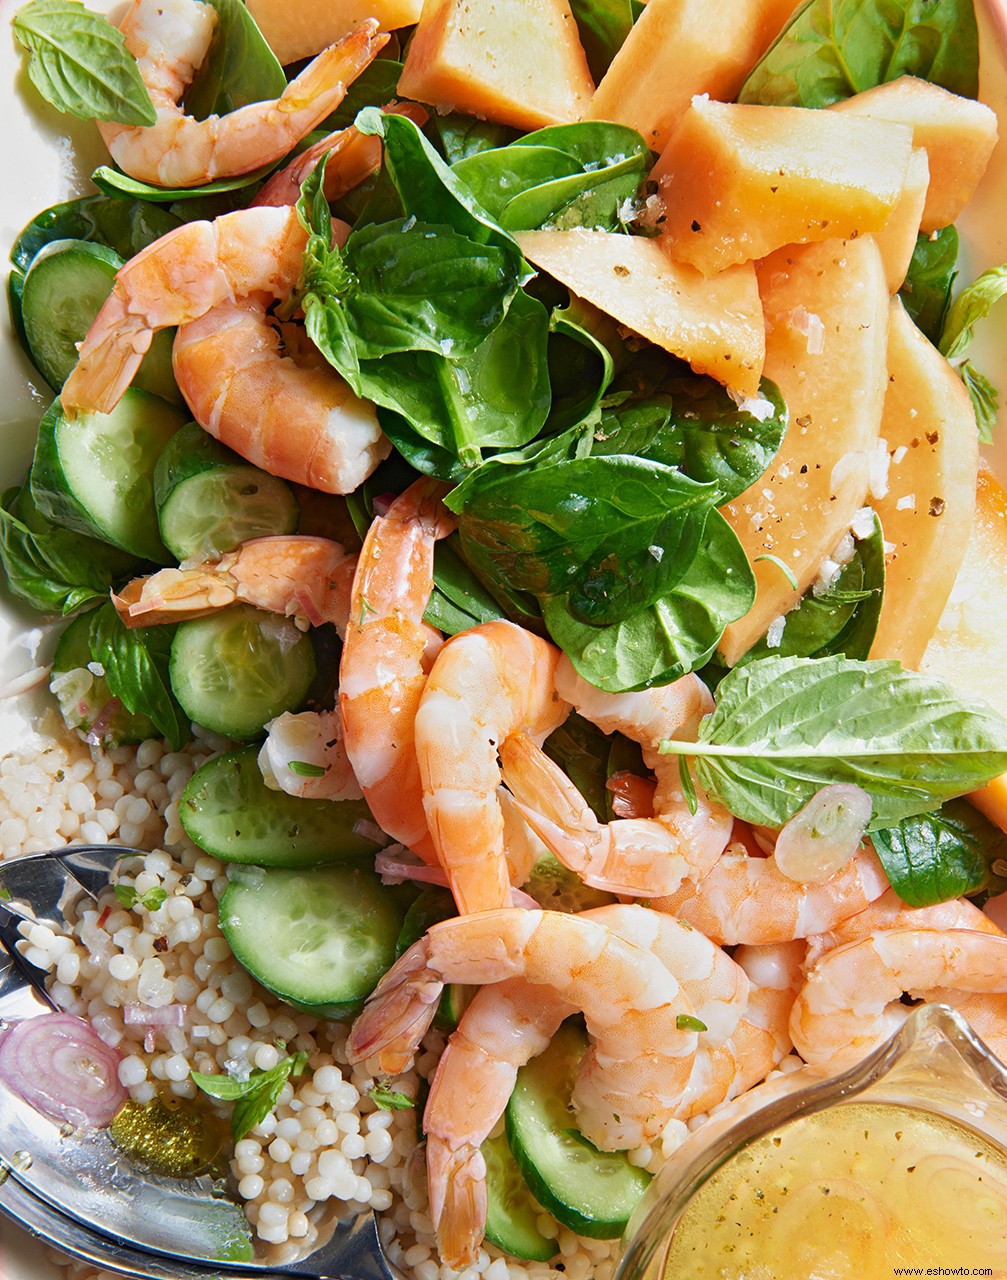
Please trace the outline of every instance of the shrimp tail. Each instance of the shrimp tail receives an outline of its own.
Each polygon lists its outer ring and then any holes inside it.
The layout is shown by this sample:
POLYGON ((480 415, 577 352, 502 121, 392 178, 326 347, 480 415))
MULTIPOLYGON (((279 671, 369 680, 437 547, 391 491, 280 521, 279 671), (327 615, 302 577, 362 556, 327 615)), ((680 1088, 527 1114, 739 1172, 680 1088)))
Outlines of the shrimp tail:
POLYGON ((449 1267, 460 1269, 474 1262, 484 1233, 488 1202, 486 1183, 487 1169, 480 1148, 470 1143, 462 1143, 454 1149, 441 1139, 430 1136, 427 1142, 427 1162, 431 1217, 434 1223, 440 1256, 449 1267))
POLYGON ((129 312, 125 303, 120 304, 118 317, 110 311, 113 305, 111 298, 102 313, 108 321, 103 337, 90 347, 87 360, 77 364, 64 385, 61 395, 62 406, 67 417, 72 419, 83 412, 111 413, 131 383, 152 341, 153 333, 142 316, 129 312))
POLYGON ((426 950, 422 942, 409 949, 382 978, 353 1024, 347 1044, 349 1062, 359 1062, 372 1057, 377 1059, 381 1071, 389 1075, 397 1075, 408 1069, 415 1053, 435 1014, 444 985, 443 978, 427 966, 426 950))
POLYGON ((309 107, 319 120, 337 108, 345 96, 346 89, 374 59, 390 38, 387 33, 380 33, 377 19, 369 18, 346 37, 319 53, 287 87, 277 102, 277 108, 283 113, 294 114, 309 107))

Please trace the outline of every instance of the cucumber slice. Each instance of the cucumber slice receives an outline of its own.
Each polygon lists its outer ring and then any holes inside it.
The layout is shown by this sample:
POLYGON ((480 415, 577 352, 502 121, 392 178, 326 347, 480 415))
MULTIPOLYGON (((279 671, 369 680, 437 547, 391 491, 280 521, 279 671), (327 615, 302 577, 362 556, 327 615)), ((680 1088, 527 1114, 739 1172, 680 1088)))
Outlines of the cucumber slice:
POLYGON ((152 477, 157 456, 184 420, 178 410, 151 394, 131 387, 111 414, 84 414, 70 421, 57 398, 42 419, 31 475, 31 490, 41 514, 56 523, 115 545, 138 556, 163 564, 171 561, 157 530, 152 477))
POLYGON ((172 643, 169 676, 174 693, 186 714, 195 722, 230 738, 249 739, 259 736, 267 723, 283 712, 299 708, 316 673, 311 639, 288 619, 245 605, 236 605, 212 616, 180 623, 172 643))
POLYGON ((188 836, 201 848, 222 861, 294 868, 345 861, 375 853, 379 845, 355 831, 359 823, 373 824, 373 818, 363 800, 330 801, 301 799, 266 787, 257 763, 256 745, 217 756, 196 770, 186 787, 179 808, 180 820, 188 836))
POLYGON ((8 274, 7 287, 8 304, 11 326, 22 348, 27 352, 28 348, 27 340, 24 330, 22 311, 22 299, 25 274, 14 266, 8 274))
POLYGON ((355 1013, 394 960, 395 939, 401 926, 401 911, 374 873, 359 866, 333 866, 313 869, 243 868, 236 871, 219 904, 219 925, 236 958, 262 985, 283 999, 327 1017, 343 1019, 355 1013))
POLYGON ((186 425, 174 436, 160 456, 154 471, 154 496, 161 536, 168 549, 179 559, 211 559, 245 541, 260 536, 292 533, 298 524, 298 504, 287 482, 245 462, 193 422, 186 425))
MULTIPOLYGON (((84 339, 97 313, 111 291, 117 272, 124 260, 107 246, 82 240, 55 240, 41 248, 34 258, 22 283, 20 302, 22 329, 29 357, 55 391, 60 389, 78 360, 77 344, 84 339)), ((172 332, 166 331, 155 334, 149 350, 135 376, 134 384, 174 403, 182 403, 171 367, 172 332)))
POLYGON ((544 909, 568 913, 576 913, 615 902, 615 895, 585 884, 576 873, 565 866, 551 853, 544 853, 536 860, 524 889, 544 909))
POLYGON ((112 696, 105 678, 90 669, 89 664, 94 665, 89 639, 92 619, 88 612, 75 618, 61 635, 56 647, 49 680, 50 689, 56 698, 67 727, 100 738, 103 745, 113 747, 124 744, 137 743, 161 736, 153 722, 143 713, 132 714, 116 699, 115 709, 108 713, 112 696), (100 731, 93 731, 101 716, 100 731))
POLYGON ((100 243, 115 251, 124 260, 131 258, 154 241, 179 225, 180 220, 161 206, 149 202, 97 195, 78 198, 52 206, 36 215, 20 232, 11 250, 10 259, 24 273, 40 249, 55 240, 72 239, 100 243))
POLYGON ((620 1237, 641 1195, 650 1181, 650 1174, 630 1164, 625 1152, 600 1152, 576 1131, 570 1101, 577 1068, 587 1046, 586 1032, 576 1019, 564 1023, 546 1050, 520 1070, 506 1113, 507 1138, 518 1165, 534 1197, 562 1223, 580 1235, 598 1238, 620 1237))
POLYGON ((485 1140, 480 1149, 486 1164, 487 1213, 485 1235, 488 1240, 512 1256, 528 1260, 549 1261, 557 1254, 558 1242, 543 1235, 538 1229, 537 1220, 542 1210, 533 1198, 513 1156, 504 1134, 485 1140))

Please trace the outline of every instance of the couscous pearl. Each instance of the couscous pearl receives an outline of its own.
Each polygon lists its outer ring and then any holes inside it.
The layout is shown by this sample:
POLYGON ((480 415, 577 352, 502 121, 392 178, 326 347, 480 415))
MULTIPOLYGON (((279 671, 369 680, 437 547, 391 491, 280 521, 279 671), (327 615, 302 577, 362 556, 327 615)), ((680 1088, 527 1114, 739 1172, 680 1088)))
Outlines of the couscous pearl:
POLYGON ((137 1056, 131 1056, 123 1059, 119 1064, 118 1075, 120 1083, 126 1088, 131 1088, 140 1084, 147 1079, 148 1069, 143 1059, 137 1056))
POLYGON ((59 958, 56 971, 57 981, 71 987, 78 979, 80 970, 80 958, 75 951, 70 951, 59 958))
POLYGON ((281 1222, 274 1226, 260 1222, 256 1224, 257 1235, 267 1244, 281 1244, 285 1242, 288 1236, 287 1219, 285 1215, 281 1222))
POLYGON ((256 1068, 262 1070, 269 1070, 276 1066, 280 1059, 279 1051, 272 1045, 261 1045, 256 1049, 253 1060, 256 1068))
POLYGON ((360 1126, 360 1118, 355 1112, 349 1111, 342 1111, 336 1118, 336 1123, 341 1132, 349 1134, 354 1134, 359 1132, 360 1126))
POLYGON ((289 1216, 287 1224, 288 1235, 292 1238, 299 1239, 305 1237, 308 1233, 310 1226, 309 1220, 303 1212, 297 1211, 293 1211, 289 1216))
POLYGON ((180 921, 170 929, 170 941, 172 946, 178 946, 194 942, 198 939, 202 930, 201 921, 195 917, 190 917, 180 921))
POLYGON ((270 1013, 262 1003, 259 1002, 249 1007, 246 1012, 246 1016, 251 1026, 258 1028, 266 1026, 270 1020, 270 1013))
POLYGON ((277 1136, 291 1142, 301 1132, 301 1125, 299 1120, 291 1117, 278 1121, 278 1123, 275 1131, 277 1136))
POLYGON ((393 1144, 390 1134, 384 1130, 371 1130, 363 1141, 365 1152, 371 1159, 380 1162, 385 1160, 392 1154, 393 1144))
POLYGON ((184 891, 185 895, 191 899, 199 899, 205 891, 206 885, 204 881, 197 877, 193 876, 185 886, 184 891))
POLYGON ((329 1150, 321 1153, 318 1159, 318 1168, 320 1176, 330 1181, 339 1176, 343 1175, 349 1171, 349 1163, 341 1151, 329 1150))
POLYGON ((384 1211, 391 1208, 393 1201, 393 1197, 391 1191, 387 1189, 376 1189, 372 1191, 370 1201, 371 1205, 375 1210, 384 1211))
POLYGON ((315 1131, 315 1135, 318 1141, 321 1146, 327 1146, 335 1143, 338 1139, 340 1131, 334 1121, 327 1119, 319 1123, 315 1131))
POLYGON ((314 1072, 313 1083, 315 1088, 324 1095, 331 1095, 343 1082, 342 1074, 337 1067, 327 1065, 314 1072))
POLYGON ((153 1100, 157 1093, 157 1088, 151 1081, 145 1081, 132 1089, 132 1096, 134 1100, 141 1104, 145 1104, 153 1100))
POLYGON ((298 1151, 305 1152, 310 1152, 316 1150, 320 1144, 314 1131, 309 1129, 303 1129, 296 1136, 294 1140, 294 1144, 298 1151))
POLYGON ((345 1112, 358 1105, 360 1094, 351 1084, 345 1082, 329 1092, 330 1102, 334 1109, 345 1112))
POLYGON ((178 1082, 188 1079, 189 1073, 189 1066, 187 1060, 180 1054, 176 1054, 169 1059, 165 1066, 166 1078, 171 1081, 178 1082))
POLYGON ((243 1175, 257 1173, 261 1173, 265 1166, 265 1159, 260 1155, 243 1157, 237 1161, 239 1172, 243 1175))
POLYGON ((265 1185, 262 1178, 257 1174, 251 1173, 241 1178, 238 1184, 238 1193, 243 1199, 253 1200, 262 1195, 265 1185))
POLYGON ((322 1202, 329 1198, 332 1193, 331 1185, 324 1179, 320 1177, 315 1177, 307 1180, 305 1184, 305 1190, 310 1199, 316 1202, 322 1202))
POLYGON ((259 1206, 259 1224, 269 1227, 286 1223, 289 1213, 285 1206, 267 1200, 259 1206))
POLYGON ((213 880, 220 872, 220 864, 213 859, 206 857, 199 857, 195 863, 193 869, 194 875, 208 882, 213 880))
POLYGON ((292 1153, 292 1149, 289 1143, 283 1138, 275 1138, 270 1144, 268 1150, 270 1157, 278 1163, 286 1163, 291 1157, 292 1153))
POLYGON ((209 1019, 214 1022, 219 1023, 224 1023, 234 1012, 234 1005, 228 1000, 221 997, 215 1000, 206 1012, 209 1019))
POLYGON ((296 1150, 292 1156, 289 1165, 292 1173, 299 1177, 303 1177, 307 1173, 311 1166, 313 1157, 311 1152, 302 1150, 296 1150))
POLYGON ((139 968, 137 961, 132 955, 121 954, 112 957, 108 964, 108 971, 111 977, 118 981, 127 982, 137 975, 139 968))
POLYGON ((289 1204, 293 1202, 294 1196, 294 1188, 292 1183, 286 1178, 273 1179, 269 1186, 268 1193, 270 1201, 280 1204, 289 1204))

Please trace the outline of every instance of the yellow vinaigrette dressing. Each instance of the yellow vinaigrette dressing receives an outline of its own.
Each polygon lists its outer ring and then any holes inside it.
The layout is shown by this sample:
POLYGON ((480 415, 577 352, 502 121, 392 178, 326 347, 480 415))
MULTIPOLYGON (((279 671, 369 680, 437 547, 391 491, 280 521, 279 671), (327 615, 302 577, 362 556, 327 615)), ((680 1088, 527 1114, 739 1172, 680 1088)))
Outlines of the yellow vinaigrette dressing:
POLYGON ((650 1271, 649 1277, 677 1280, 884 1280, 897 1274, 894 1268, 950 1269, 952 1274, 984 1274, 1007 1278, 1007 1156, 1002 1149, 960 1124, 926 1112, 891 1104, 850 1103, 801 1118, 748 1145, 711 1176, 691 1200, 674 1233, 662 1269, 650 1271))

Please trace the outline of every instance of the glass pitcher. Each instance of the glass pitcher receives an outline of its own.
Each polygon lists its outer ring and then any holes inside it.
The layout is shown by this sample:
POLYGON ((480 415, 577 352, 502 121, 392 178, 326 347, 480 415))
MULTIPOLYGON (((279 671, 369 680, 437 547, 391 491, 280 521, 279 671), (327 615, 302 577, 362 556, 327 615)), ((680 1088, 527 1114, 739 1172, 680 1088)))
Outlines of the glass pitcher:
POLYGON ((906 1148, 899 1150, 898 1175, 903 1180, 928 1158, 928 1177, 906 1185, 939 1197, 932 1230, 953 1237, 961 1226, 960 1273, 1007 1277, 1007 1070, 972 1031, 962 1016, 947 1006, 932 1004, 915 1008, 898 1032, 861 1064, 832 1079, 821 1068, 806 1067, 776 1079, 729 1104, 691 1135, 651 1183, 629 1223, 616 1280, 678 1280, 683 1276, 743 1275, 752 1278, 812 1275, 875 1277, 899 1274, 898 1265, 921 1267, 919 1274, 957 1274, 934 1266, 937 1256, 920 1247, 909 1261, 894 1243, 882 1266, 878 1261, 878 1233, 884 1222, 898 1221, 899 1209, 884 1203, 900 1184, 883 1158, 879 1167, 889 1171, 859 1201, 860 1174, 871 1165, 861 1152, 860 1134, 871 1128, 864 1120, 908 1116, 906 1148), (817 1243, 809 1244, 815 1229, 806 1213, 813 1200, 816 1214, 833 1214, 836 1236, 846 1249, 859 1228, 874 1264, 852 1256, 803 1268, 801 1248, 831 1249, 820 1216, 817 1243), (982 1169, 973 1179, 978 1194, 954 1194, 939 1182, 949 1167, 934 1157, 937 1134, 950 1134, 970 1144, 962 1170, 982 1169), (857 1179, 815 1177, 820 1157, 834 1130, 839 1146, 856 1130, 857 1179), (725 1216, 744 1218, 743 1202, 778 1197, 758 1206, 760 1226, 745 1225, 746 1241, 722 1272, 722 1256, 725 1216), (774 1180, 760 1160, 778 1160, 769 1148, 785 1146, 794 1152, 791 1172, 774 1180), (774 1231, 787 1239, 784 1267, 761 1257, 774 1231), (830 1191, 839 1192, 825 1209, 830 1191))

